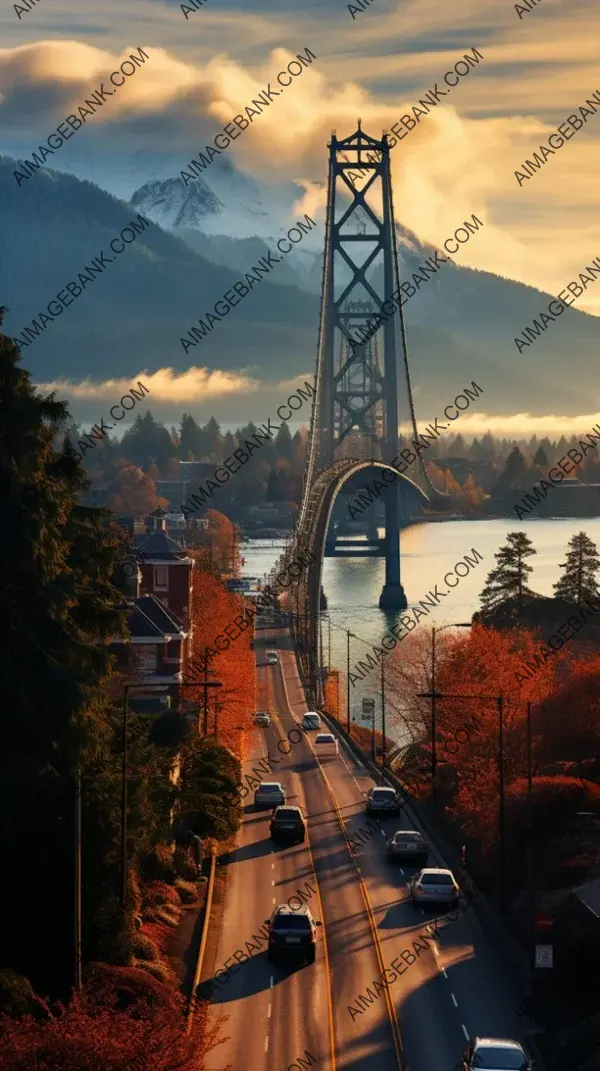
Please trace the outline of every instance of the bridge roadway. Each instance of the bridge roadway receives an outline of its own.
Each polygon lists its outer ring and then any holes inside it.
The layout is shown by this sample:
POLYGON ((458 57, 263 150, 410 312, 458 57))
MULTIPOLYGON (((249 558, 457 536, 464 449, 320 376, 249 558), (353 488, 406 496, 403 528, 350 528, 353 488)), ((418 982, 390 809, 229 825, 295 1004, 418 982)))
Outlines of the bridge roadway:
MULTIPOLYGON (((424 949, 385 993, 353 1018, 348 1009, 368 987, 399 956, 437 916, 415 909, 407 895, 406 880, 413 870, 388 864, 384 852, 385 838, 398 828, 420 828, 407 807, 401 819, 371 820, 376 831, 356 847, 359 828, 367 829, 363 797, 374 781, 340 744, 340 756, 317 761, 307 736, 294 743, 287 758, 276 748, 306 709, 287 630, 266 629, 256 633, 260 709, 268 709, 272 716, 271 728, 257 730, 244 770, 249 773, 262 757, 280 760, 262 780, 282 780, 290 803, 301 806, 308 817, 308 842, 281 849, 269 838, 269 812, 254 812, 253 791, 246 797, 243 824, 227 866, 228 877, 220 924, 210 935, 202 980, 214 980, 216 969, 227 965, 235 970, 214 989, 210 1017, 228 1016, 223 1032, 228 1040, 208 1056, 210 1067, 231 1065, 233 1071, 285 1071, 289 1068, 313 1066, 320 1071, 454 1071, 469 1038, 480 1033, 524 1039, 515 1011, 517 1000, 507 970, 497 958, 472 910, 466 909, 454 923, 439 922, 448 928, 424 949), (309 905, 315 918, 324 921, 315 965, 268 964, 265 941, 238 969, 232 955, 256 934, 274 907, 307 886, 314 888, 309 905), (280 665, 264 665, 265 646, 280 648, 280 665), (347 837, 355 842, 354 858, 347 837)), ((435 850, 430 855, 430 865, 445 865, 435 850)))

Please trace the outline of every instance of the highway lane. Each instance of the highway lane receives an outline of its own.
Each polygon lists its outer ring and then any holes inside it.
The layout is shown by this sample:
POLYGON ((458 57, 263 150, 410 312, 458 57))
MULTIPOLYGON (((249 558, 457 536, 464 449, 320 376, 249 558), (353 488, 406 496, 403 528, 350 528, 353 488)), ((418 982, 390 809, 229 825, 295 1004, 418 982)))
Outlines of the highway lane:
MULTIPOLYGON (((421 828, 414 814, 408 806, 401 817, 377 821, 378 834, 370 837, 358 851, 360 869, 372 907, 391 985, 390 989, 401 1030, 405 1071, 453 1071, 470 1037, 478 1035, 509 1036, 525 1042, 515 1010, 517 1000, 508 974, 496 955, 472 910, 461 911, 456 921, 443 920, 443 912, 425 913, 411 904, 406 882, 417 869, 388 863, 385 856, 385 840, 397 829, 421 828), (439 917, 437 940, 418 935, 436 934, 433 926, 425 927, 439 917)), ((352 970, 352 987, 344 986, 343 1011, 356 1030, 368 1037, 377 1029, 384 998, 373 986, 373 981, 382 977, 362 950, 369 939, 361 920, 355 918, 345 935, 353 950, 362 952, 357 971, 352 970), (362 1007, 356 1000, 360 993, 365 997, 362 1007), (372 1002, 366 986, 376 998, 372 1002)), ((372 777, 345 751, 340 740, 341 757, 323 761, 324 770, 351 838, 355 840, 359 829, 367 827, 363 796, 374 783, 372 777)), ((294 693, 293 707, 298 713, 305 709, 298 685, 293 655, 283 655, 285 670, 294 693)), ((338 917, 328 931, 332 948, 336 948, 336 932, 346 928, 338 917)), ((448 865, 432 848, 429 865, 448 865)), ((336 1033, 342 1017, 336 994, 336 1033)))
MULTIPOLYGON (((322 772, 328 768, 329 760, 319 761, 314 758, 309 738, 298 747, 298 755, 302 751, 302 788, 305 796, 314 862, 320 888, 327 938, 337 1063, 339 1068, 370 1069, 381 1071, 399 1071, 398 1050, 389 1009, 383 997, 372 1010, 366 1027, 358 1017, 354 1022, 347 1012, 347 1007, 366 977, 375 977, 381 972, 373 935, 360 884, 359 873, 325 782, 322 772)), ((293 652, 281 650, 290 646, 282 632, 277 639, 281 655, 281 667, 274 667, 274 697, 284 733, 290 732, 296 723, 292 710, 301 715, 307 708, 299 683, 293 652)), ((349 820, 363 807, 354 800, 343 811, 344 820, 349 820)))
MULTIPOLYGON (((267 962, 266 921, 275 905, 301 894, 317 920, 321 914, 309 843, 284 848, 274 845, 269 836, 270 811, 257 812, 253 805, 254 785, 244 799, 244 817, 234 850, 229 857, 228 877, 221 927, 212 937, 210 952, 203 974, 203 982, 221 982, 212 989, 211 1022, 222 1012, 228 1017, 224 1030, 227 1041, 211 1054, 211 1066, 231 1064, 234 1071, 270 1071, 274 1068, 284 1071, 300 1058, 308 1065, 332 1071, 328 978, 323 941, 319 946, 315 963, 311 965, 290 962, 284 966, 267 962)), ((268 781, 282 781, 289 803, 302 806, 301 768, 303 747, 284 740, 281 749, 277 724, 267 729, 256 729, 250 755, 243 765, 245 775, 268 781), (272 773, 260 768, 261 760, 269 758, 272 773)), ((256 642, 259 709, 272 709, 271 688, 273 669, 263 664, 265 646, 272 645, 271 632, 260 630, 256 642)))

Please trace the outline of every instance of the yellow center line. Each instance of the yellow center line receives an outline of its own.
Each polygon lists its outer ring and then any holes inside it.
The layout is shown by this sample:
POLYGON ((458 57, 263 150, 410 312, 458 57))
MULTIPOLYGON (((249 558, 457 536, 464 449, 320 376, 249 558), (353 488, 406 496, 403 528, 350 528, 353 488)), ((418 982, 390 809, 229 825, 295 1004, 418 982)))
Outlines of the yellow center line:
MULTIPOLYGON (((306 842, 316 887, 316 892, 322 924, 322 942, 325 960, 327 979, 326 988, 330 1046, 331 1071, 336 1071, 336 1055, 331 986, 331 973, 326 932, 325 917, 310 839, 309 824, 306 817, 306 842)), ((298 787, 298 792, 305 816, 309 816, 301 781, 297 773, 294 774, 298 787)), ((281 740, 285 739, 279 718, 274 712, 274 706, 271 707, 273 721, 281 740)), ((290 714, 291 710, 283 669, 281 666, 281 677, 288 707, 290 714)), ((271 691, 271 676, 268 687, 271 691)))
MULTIPOLYGON (((373 938, 378 962, 382 977, 384 978, 385 963, 376 924, 367 889, 354 856, 342 816, 329 780, 308 738, 306 738, 308 745, 314 756, 325 782, 351 857, 357 872, 358 880, 373 938)), ((405 1067, 402 1040, 398 1022, 390 992, 388 987, 384 985, 385 998, 393 1036, 395 1050, 399 1071, 404 1071, 405 1067)), ((282 668, 282 679, 287 702, 290 707, 284 673, 282 668)))

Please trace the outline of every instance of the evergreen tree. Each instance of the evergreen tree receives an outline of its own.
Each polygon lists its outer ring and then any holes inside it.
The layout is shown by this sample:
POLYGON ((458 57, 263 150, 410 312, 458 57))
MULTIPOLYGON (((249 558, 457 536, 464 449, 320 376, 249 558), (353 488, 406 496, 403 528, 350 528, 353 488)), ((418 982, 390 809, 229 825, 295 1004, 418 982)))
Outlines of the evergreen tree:
POLYGON ((545 449, 543 444, 541 443, 533 457, 532 464, 547 470, 550 463, 545 449))
MULTIPOLYGON (((71 454, 53 449, 57 428, 69 417, 66 403, 36 393, 22 367, 17 346, 0 332, 0 485, 4 493, 0 579, 0 776, 0 796, 5 819, 0 828, 0 857, 3 861, 2 917, 11 922, 3 928, 2 963, 30 977, 35 987, 44 993, 68 992, 73 975, 70 954, 73 928, 73 825, 74 773, 103 742, 105 729, 101 707, 111 659, 105 641, 122 632, 123 617, 116 607, 115 590, 110 581, 115 568, 115 543, 103 528, 104 511, 81 506, 75 496, 90 485, 80 464, 71 454)), ((0 307, 0 329, 6 311, 0 307)))
POLYGON ((525 560, 530 556, 537 553, 532 544, 524 532, 513 532, 508 534, 506 546, 501 547, 495 556, 498 564, 488 575, 480 599, 484 612, 494 609, 506 601, 516 599, 519 614, 525 596, 532 596, 536 594, 528 587, 527 580, 532 568, 525 560))
POLYGON ((179 446, 178 455, 180 459, 186 461, 195 460, 195 458, 200 456, 200 447, 201 431, 200 427, 193 417, 189 413, 184 413, 181 421, 179 433, 179 446))
POLYGON ((448 453, 448 457, 456 457, 467 458, 468 454, 468 450, 462 433, 458 433, 449 448, 448 453))
POLYGON ((558 566, 565 572, 554 586, 556 596, 579 605, 584 600, 595 600, 598 596, 598 587, 596 579, 596 574, 600 568, 600 559, 596 545, 584 532, 580 532, 571 538, 565 562, 558 566))
POLYGON ((287 423, 283 422, 279 429, 275 438, 275 449, 277 458, 284 458, 291 461, 293 455, 292 438, 287 423))
POLYGON ((509 489, 520 488, 526 485, 529 480, 529 470, 523 454, 519 448, 515 445, 508 456, 506 462, 505 468, 499 477, 493 489, 493 493, 503 492, 509 489))

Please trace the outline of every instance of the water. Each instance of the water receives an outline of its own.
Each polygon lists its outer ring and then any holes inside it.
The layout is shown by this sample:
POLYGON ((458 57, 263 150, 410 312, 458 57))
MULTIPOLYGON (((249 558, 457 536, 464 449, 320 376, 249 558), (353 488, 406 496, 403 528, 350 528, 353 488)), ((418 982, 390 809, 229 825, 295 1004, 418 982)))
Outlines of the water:
MULTIPOLYGON (((525 531, 537 553, 528 560, 533 569, 528 582, 533 591, 543 595, 553 595, 553 585, 562 574, 558 564, 565 560, 568 540, 582 529, 600 547, 600 518, 566 518, 548 519, 524 518, 520 521, 504 519, 461 521, 414 524, 401 532, 401 578, 410 607, 418 604, 437 583, 439 591, 449 592, 420 622, 418 628, 425 629, 458 622, 469 622, 473 613, 480 608, 479 596, 490 570, 496 566, 495 552, 506 542, 508 532, 525 531), (473 549, 483 558, 451 591, 443 579, 467 554, 473 559, 473 549)), ((378 600, 384 582, 385 564, 382 558, 327 558, 324 563, 323 582, 331 625, 331 645, 326 614, 323 621, 323 651, 325 664, 331 647, 331 667, 341 671, 340 682, 341 706, 345 711, 347 650, 347 628, 358 638, 351 640, 351 671, 357 660, 364 659, 372 645, 378 644, 395 617, 390 617, 378 608, 378 600)), ((283 550, 283 542, 255 540, 244 545, 244 574, 260 576, 268 572, 283 550)), ((375 698, 376 726, 380 728, 380 671, 378 667, 351 688, 352 719, 360 723, 361 701, 364 696, 375 698)), ((408 739, 402 726, 392 729, 387 731, 401 743, 408 739)), ((397 660, 402 646, 390 657, 397 660)))

